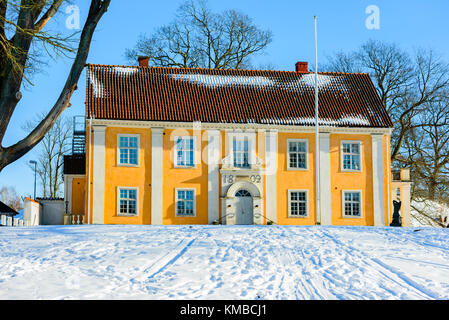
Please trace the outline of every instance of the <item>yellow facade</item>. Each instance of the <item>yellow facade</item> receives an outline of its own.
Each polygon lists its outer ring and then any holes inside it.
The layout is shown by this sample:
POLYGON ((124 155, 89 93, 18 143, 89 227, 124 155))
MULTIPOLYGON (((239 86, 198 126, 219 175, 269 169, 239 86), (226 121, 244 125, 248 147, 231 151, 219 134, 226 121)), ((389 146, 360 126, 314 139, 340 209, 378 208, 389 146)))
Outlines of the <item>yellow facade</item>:
POLYGON ((163 139, 164 148, 163 149, 163 193, 163 224, 208 224, 208 212, 207 210, 208 192, 207 164, 202 161, 198 161, 201 157, 201 153, 206 143, 202 140, 202 131, 185 130, 178 129, 176 130, 166 130, 163 139), (195 136, 196 140, 196 148, 195 153, 196 163, 194 168, 175 168, 174 161, 174 145, 176 136, 195 136), (196 203, 196 217, 175 217, 175 188, 191 188, 195 189, 196 203))
POLYGON ((350 135, 336 134, 330 136, 331 179, 331 189, 332 225, 374 225, 373 206, 373 194, 372 171, 372 147, 370 135, 362 135, 358 136, 350 135), (361 172, 345 172, 342 170, 341 157, 341 141, 361 141, 361 172), (348 218, 343 217, 342 202, 342 190, 350 190, 361 191, 362 195, 362 216, 357 218, 348 218))
MULTIPOLYGON (((105 131, 104 160, 104 224, 151 224, 152 174, 152 133, 150 128, 125 126, 107 126, 105 131), (123 166, 118 163, 118 135, 139 135, 139 162, 137 166, 123 166), (118 211, 118 187, 138 188, 138 214, 134 216, 119 216, 118 211)), ((163 171, 162 220, 163 225, 178 224, 207 224, 210 183, 208 179, 208 162, 203 160, 207 157, 208 135, 207 131, 181 128, 166 128, 163 135, 162 162, 163 171), (174 145, 176 136, 194 136, 196 141, 195 164, 194 168, 177 168, 174 162, 174 145), (175 214, 176 200, 175 191, 179 188, 195 189, 195 217, 180 217, 175 214)), ((328 194, 321 194, 322 198, 330 199, 331 207, 331 225, 361 225, 370 226, 374 225, 373 182, 373 154, 372 135, 368 132, 343 133, 333 132, 329 134, 330 170, 330 181, 331 189, 328 194), (359 141, 361 148, 361 170, 357 172, 342 171, 341 148, 342 141, 359 141), (360 191, 362 196, 362 213, 360 217, 343 217, 343 190, 360 191)), ((313 132, 296 132, 279 130, 277 136, 276 209, 276 223, 283 225, 312 225, 317 224, 315 174, 315 136, 313 132), (288 139, 300 139, 308 142, 307 169, 293 170, 287 167, 287 143, 288 139), (308 201, 307 206, 308 215, 304 217, 289 217, 289 190, 307 190, 308 201)), ((383 180, 383 213, 385 225, 388 225, 391 218, 391 179, 389 157, 389 134, 384 133, 382 138, 383 180)), ((90 160, 90 188, 88 179, 78 179, 73 181, 72 190, 73 208, 80 212, 86 213, 88 189, 90 193, 90 213, 93 207, 92 173, 96 159, 95 153, 90 160)), ((257 141, 254 155, 263 161, 265 157, 265 134, 261 131, 256 133, 257 141)), ((226 157, 230 150, 227 129, 220 129, 220 159, 226 157)), ((263 208, 263 224, 267 224, 267 177, 263 175, 261 197, 263 208)), ((222 174, 219 175, 217 190, 220 190, 219 210, 219 220, 224 216, 223 207, 224 196, 222 174)), ((92 146, 89 141, 89 130, 88 128, 86 165, 88 164, 92 146)), ((92 223, 92 212, 88 220, 92 223)), ((264 162, 261 169, 266 167, 264 162)))
POLYGON ((105 224, 150 224, 151 215, 151 131, 143 129, 125 128, 107 127, 106 132, 105 147, 106 151, 105 162, 105 189, 104 218, 105 224), (117 143, 119 134, 132 134, 139 135, 140 140, 139 161, 139 165, 135 167, 118 165, 118 148, 117 143), (138 205, 139 213, 137 217, 121 216, 117 215, 118 208, 117 191, 118 187, 131 187, 139 189, 138 205))
POLYGON ((277 183, 277 223, 284 225, 314 225, 316 222, 316 204, 314 200, 316 195, 315 184, 315 135, 310 133, 301 134, 295 133, 278 133, 278 160, 277 183), (287 143, 288 139, 305 139, 308 143, 308 166, 307 170, 289 170, 287 162, 287 143), (299 217, 289 218, 288 211, 288 190, 306 190, 308 193, 308 217, 299 217))

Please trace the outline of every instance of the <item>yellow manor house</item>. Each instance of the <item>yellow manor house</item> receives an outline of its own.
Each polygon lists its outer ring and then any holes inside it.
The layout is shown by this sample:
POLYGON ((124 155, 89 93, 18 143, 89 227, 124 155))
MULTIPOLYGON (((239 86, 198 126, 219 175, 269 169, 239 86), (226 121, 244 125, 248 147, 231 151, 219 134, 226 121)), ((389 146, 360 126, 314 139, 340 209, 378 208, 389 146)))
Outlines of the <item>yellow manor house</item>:
POLYGON ((297 62, 295 71, 232 70, 148 67, 148 58, 141 57, 137 66, 87 65, 86 117, 82 119, 82 129, 74 132, 73 155, 65 157, 64 172, 67 213, 80 216, 84 223, 101 224, 218 224, 345 225, 386 226, 391 222, 393 211, 392 200, 407 198, 407 190, 392 187, 393 175, 390 169, 390 139, 392 123, 368 74, 344 73, 318 73, 319 105, 319 166, 320 211, 316 211, 315 74, 308 72, 307 62, 297 62))

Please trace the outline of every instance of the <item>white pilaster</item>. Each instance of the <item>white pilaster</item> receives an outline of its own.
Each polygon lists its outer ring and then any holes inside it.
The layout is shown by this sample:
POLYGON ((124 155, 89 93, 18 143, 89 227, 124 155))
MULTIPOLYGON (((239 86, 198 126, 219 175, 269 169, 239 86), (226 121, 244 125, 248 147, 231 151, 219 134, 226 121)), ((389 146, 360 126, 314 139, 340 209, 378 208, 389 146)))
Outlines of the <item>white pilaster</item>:
POLYGON ((106 126, 93 126, 93 168, 92 191, 92 224, 104 224, 104 199, 105 191, 104 193, 105 185, 105 134, 106 126))
POLYGON ((374 221, 374 226, 385 226, 385 217, 384 212, 385 208, 384 203, 384 180, 383 173, 384 169, 383 162, 383 152, 382 141, 383 136, 374 134, 372 136, 372 149, 373 171, 373 199, 374 221))
POLYGON ((278 157, 277 142, 277 131, 273 130, 267 130, 265 133, 265 150, 266 178, 266 217, 277 224, 277 193, 276 178, 278 157))
POLYGON ((409 183, 404 183, 401 188, 402 200, 400 213, 402 218, 402 226, 407 227, 411 227, 410 215, 410 211, 411 207, 410 202, 411 197, 410 195, 411 191, 411 187, 409 183))
POLYGON ((320 133, 319 140, 320 138, 320 199, 321 221, 321 225, 332 225, 331 216, 331 186, 330 153, 330 141, 329 143, 330 133, 320 133))
POLYGON ((391 187, 392 189, 391 182, 391 169, 390 150, 390 146, 389 139, 387 139, 387 143, 385 145, 386 158, 387 158, 386 162, 387 168, 387 205, 387 214, 388 212, 387 220, 387 224, 388 224, 392 221, 391 218, 391 206, 392 200, 391 196, 392 192, 391 187))
POLYGON ((163 212, 162 208, 163 202, 163 134, 164 128, 151 128, 152 138, 152 152, 151 195, 151 224, 156 225, 163 225, 163 212))
POLYGON ((219 219, 219 167, 220 155, 219 148, 220 132, 217 130, 207 130, 208 142, 208 223, 211 224, 215 221, 219 219))

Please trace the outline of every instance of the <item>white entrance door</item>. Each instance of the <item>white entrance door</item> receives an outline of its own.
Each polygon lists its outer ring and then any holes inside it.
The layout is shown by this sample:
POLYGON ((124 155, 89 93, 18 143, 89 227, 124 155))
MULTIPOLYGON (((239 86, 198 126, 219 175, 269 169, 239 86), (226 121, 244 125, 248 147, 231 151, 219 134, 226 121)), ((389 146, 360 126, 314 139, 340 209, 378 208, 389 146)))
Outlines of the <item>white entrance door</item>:
POLYGON ((254 223, 253 214, 253 200, 251 194, 246 190, 242 190, 237 191, 235 195, 236 199, 236 224, 241 225, 249 225, 254 223))

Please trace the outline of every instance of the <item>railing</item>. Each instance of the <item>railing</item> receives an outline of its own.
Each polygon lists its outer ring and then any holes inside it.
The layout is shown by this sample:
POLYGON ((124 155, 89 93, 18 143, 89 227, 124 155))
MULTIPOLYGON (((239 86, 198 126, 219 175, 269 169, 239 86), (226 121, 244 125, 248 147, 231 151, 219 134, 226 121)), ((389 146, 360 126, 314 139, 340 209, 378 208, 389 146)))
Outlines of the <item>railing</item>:
POLYGON ((84 224, 84 214, 71 214, 70 217, 70 221, 72 225, 80 225, 84 224))
MULTIPOLYGON (((258 213, 253 215, 255 216, 253 217, 257 218, 264 217, 267 221, 267 225, 274 225, 278 224, 264 215, 260 213, 258 213)), ((229 213, 221 217, 221 219, 214 220, 212 224, 216 225, 223 224, 223 219, 229 216, 230 217, 232 218, 235 214, 233 213, 229 213)))
POLYGON ((74 116, 73 119, 73 127, 72 148, 72 155, 79 154, 85 154, 86 133, 85 120, 84 116, 74 116))
POLYGON ((74 116, 73 119, 73 131, 76 135, 76 133, 84 134, 86 129, 85 124, 85 117, 83 116, 74 116))
POLYGON ((267 221, 267 225, 274 225, 278 224, 264 215, 265 214, 257 213, 259 214, 255 214, 256 219, 257 218, 264 217, 267 221))
POLYGON ((223 223, 223 219, 224 219, 229 216, 230 217, 232 218, 234 215, 234 213, 229 213, 225 215, 218 219, 213 221, 212 224, 217 225, 222 225, 223 223))

